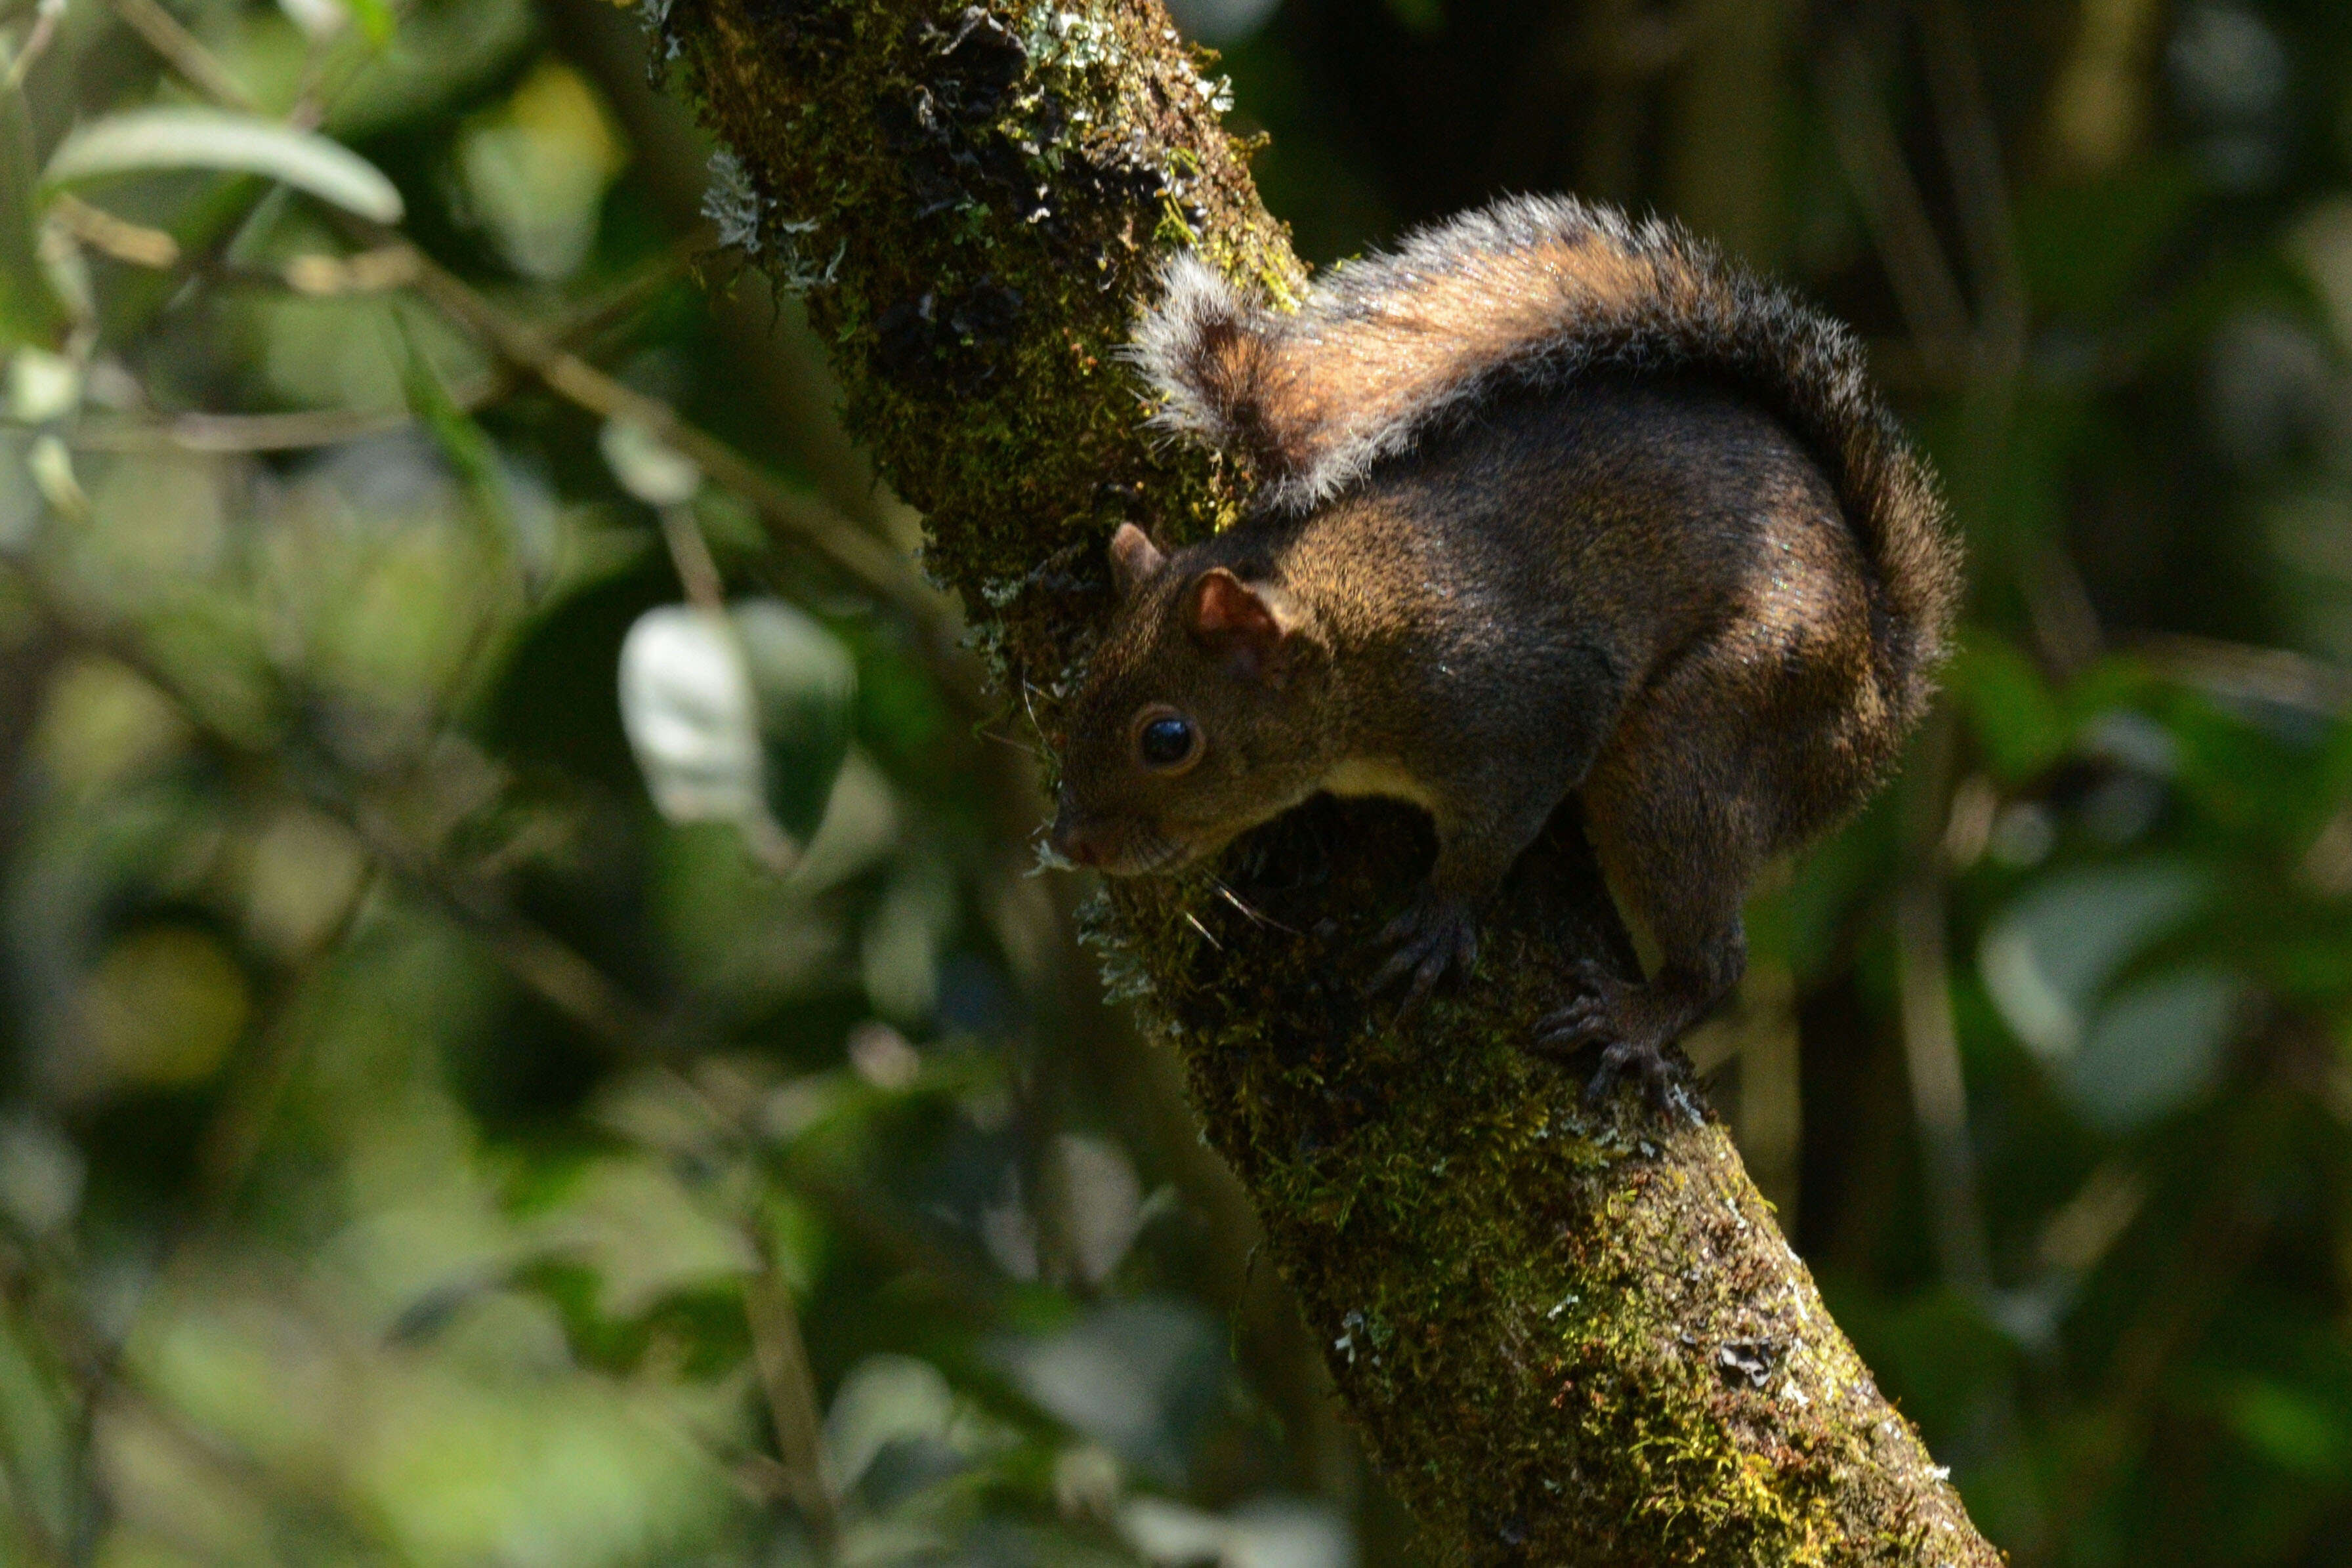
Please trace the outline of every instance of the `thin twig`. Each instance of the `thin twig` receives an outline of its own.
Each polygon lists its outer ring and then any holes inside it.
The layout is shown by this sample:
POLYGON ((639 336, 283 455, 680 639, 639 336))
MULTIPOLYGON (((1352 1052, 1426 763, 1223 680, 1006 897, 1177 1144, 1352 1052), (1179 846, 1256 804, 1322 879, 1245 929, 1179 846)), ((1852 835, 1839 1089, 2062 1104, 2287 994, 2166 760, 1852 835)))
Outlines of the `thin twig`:
MULTIPOLYGON (((321 410, 267 414, 228 414, 195 412, 162 418, 126 418, 82 421, 72 429, 68 444, 75 450, 111 452, 177 451, 200 455, 310 451, 405 429, 416 422, 407 411, 321 410)), ((452 390, 453 402, 468 413, 487 405, 512 388, 509 377, 495 374, 471 379, 452 390)))
POLYGON ((314 38, 305 51, 303 65, 287 116, 289 123, 304 130, 315 130, 322 123, 331 105, 356 75, 377 57, 383 47, 363 27, 346 24, 322 37, 314 38))
POLYGON ((761 1268, 745 1281, 745 1312, 760 1376, 770 1411, 783 1481, 810 1533, 820 1561, 831 1560, 838 1532, 837 1519, 823 1468, 822 1423, 813 1374, 790 1289, 755 1236, 763 1260, 761 1268))
MULTIPOLYGON (((1929 1194, 1935 1244, 1942 1274, 1954 1288, 1979 1297, 1990 1289, 1991 1275, 1950 991, 1941 845, 1953 741, 1951 715, 1940 707, 1931 717, 1922 761, 1914 770, 1905 841, 1907 870, 1897 894, 1895 925, 1902 1041, 1929 1194)), ((1851 33, 1835 43, 1822 67, 1822 85, 1840 155, 1860 196, 1889 279, 1924 359, 1949 376, 1954 358, 1979 337, 1878 92, 1868 53, 1851 33)), ((1970 393, 1989 361, 1979 350, 1969 353, 1970 393)))
POLYGON ((1937 1255, 1946 1281, 1961 1292, 1980 1298, 1990 1290, 1991 1275, 1951 991, 1942 847, 1955 737, 1953 716, 1940 704, 1928 718, 1925 742, 1908 786, 1904 838, 1908 866, 1896 895, 1895 929, 1902 1041, 1921 1144, 1937 1255))
MULTIPOLYGON (((409 428, 416 423, 413 411, 402 410, 323 410, 267 414, 231 414, 194 412, 162 418, 84 419, 74 426, 68 444, 78 450, 113 451, 177 450, 205 454, 300 451, 328 446, 409 428)), ((693 255, 706 245, 698 235, 643 267, 603 294, 544 329, 553 342, 573 346, 614 328, 684 275, 693 255)), ((461 411, 473 413, 504 398, 518 384, 513 371, 502 365, 450 387, 451 399, 461 411)), ((403 245, 401 254, 413 258, 414 251, 403 245)))
POLYGON ((215 723, 173 675, 132 639, 86 622, 48 594, 37 576, 25 574, 35 609, 62 635, 122 664, 181 710, 216 752, 268 779, 350 828, 376 861, 404 886, 443 910, 476 935, 513 977, 562 1012, 617 1055, 643 1057, 662 1033, 657 1020, 572 947, 438 866, 395 831, 381 810, 340 789, 327 788, 308 769, 287 766, 276 753, 215 723))
MULTIPOLYGON (((1977 304, 1977 327, 1962 408, 1963 455, 1953 475, 1956 498, 1964 515, 1989 515, 1988 500, 2011 438, 2029 338, 2030 308, 2017 250, 2014 217, 1998 130, 1985 95, 1979 56, 1958 0, 1921 0, 1918 11, 1929 95, 1950 176, 1977 304)), ((2056 539, 2032 537, 2009 539, 2011 564, 2041 653, 2062 679, 2086 665, 2101 650, 2104 635, 2079 573, 2056 539)))
POLYGON ((1951 981, 1944 932, 1945 913, 1940 876, 1915 875, 1898 892, 1896 921, 1903 1043, 1930 1196, 1935 1247, 1945 1280, 1962 1293, 1980 1297, 1990 1285, 1990 1260, 1977 1191, 1975 1157, 1969 1133, 1967 1103, 1949 992, 1951 981))
POLYGON ((549 340, 541 330, 507 314, 446 269, 427 258, 423 260, 417 289, 437 308, 555 392, 602 418, 627 420, 693 460, 713 480, 755 505, 780 530, 803 540, 882 601, 936 622, 942 612, 940 598, 917 580, 896 551, 849 523, 823 501, 787 488, 727 444, 681 419, 668 404, 631 389, 549 340))
POLYGON ((718 615, 725 613, 724 580, 690 506, 672 503, 657 509, 665 543, 688 601, 700 609, 718 615))
POLYGON ((665 1032, 657 1019, 572 946, 438 866, 395 834, 379 813, 363 806, 343 806, 311 791, 313 801, 336 813, 357 832, 373 855, 412 892, 421 894, 476 936, 510 976, 563 1013, 618 1057, 635 1060, 648 1054, 665 1032))
POLYGON ((2273 1092, 2258 1094, 2223 1148, 2232 1156, 2216 1162, 2217 1181, 2177 1234, 2172 1257, 2158 1274, 2164 1288, 2147 1292, 2115 1341, 2093 1407, 2101 1412, 2099 1440, 2084 1448, 2054 1479, 2037 1540, 2018 1552, 2018 1562, 2034 1568, 2064 1561, 2067 1547, 2147 1441, 2146 1427, 2160 1392, 2164 1375, 2227 1307, 2231 1292, 2257 1257, 2272 1228, 2259 1203, 2258 1186, 2268 1153, 2284 1145, 2277 1123, 2281 1106, 2293 1102, 2273 1092))
POLYGON ((4 77, 0 77, 0 91, 14 92, 22 87, 32 68, 47 50, 53 42, 66 7, 64 0, 43 0, 36 7, 34 23, 16 57, 10 64, 4 77))
POLYGON ((288 1017, 294 1002, 346 941, 379 882, 377 867, 364 867, 329 927, 316 936, 279 978, 255 1037, 260 1046, 223 1093, 221 1108, 204 1136, 197 1157, 197 1186, 206 1213, 201 1223, 217 1225, 242 1190, 281 1104, 302 1065, 305 1032, 288 1017))
POLYGON ((111 257, 130 265, 153 269, 169 269, 182 258, 177 239, 166 231, 131 223, 85 202, 69 192, 58 192, 51 200, 47 213, 76 239, 111 257))
POLYGON ((294 292, 316 298, 381 292, 410 286, 415 281, 415 252, 405 245, 375 248, 345 257, 312 253, 291 257, 276 274, 294 292))
POLYGON ((2025 341, 2027 308, 1999 134, 1985 96, 1978 54, 1969 35, 1968 21, 1954 0, 1921 0, 1919 14, 1929 96, 1937 115, 1979 307, 1979 342, 1991 359, 1980 371, 1986 377, 2013 380, 2025 341))
MULTIPOLYGON (((978 706, 971 664, 959 654, 950 632, 956 618, 951 604, 919 580, 898 550, 863 532, 829 506, 779 484, 732 447, 682 420, 667 404, 636 392, 569 351, 542 329, 509 314, 417 250, 416 290, 445 315, 559 395, 602 418, 627 420, 688 456, 713 480, 757 506, 778 533, 803 538, 866 590, 908 618, 946 695, 966 710, 978 706)), ((576 952, 409 849, 381 821, 362 821, 335 800, 319 800, 321 807, 344 817, 396 879, 424 894, 484 941, 511 977, 569 1015, 618 1053, 646 1060, 657 1023, 576 952)), ((206 72, 202 44, 180 29, 159 47, 201 90, 226 103, 236 95, 220 92, 222 72, 206 72)), ((342 219, 343 233, 377 249, 409 246, 396 231, 342 219)), ((827 1189, 828 1206, 840 1208, 845 1195, 827 1189)))
MULTIPOLYGON (((165 669, 131 640, 87 623, 56 601, 39 578, 25 573, 29 605, 62 643, 86 648, 121 664, 173 704, 215 753, 343 824, 401 888, 423 900, 478 940, 522 988, 571 1017, 619 1060, 659 1075, 708 1111, 715 1125, 742 1130, 743 1117, 719 1105, 679 1069, 680 1053, 661 1049, 663 1041, 681 1040, 681 1030, 648 1013, 579 951, 506 906, 491 891, 404 841, 381 814, 358 805, 352 793, 282 765, 275 754, 226 728, 165 669)), ((815 1200, 842 1229, 945 1291, 966 1315, 985 1319, 1001 1309, 1002 1289, 994 1280, 963 1262, 881 1195, 845 1183, 805 1161, 786 1157, 793 1187, 815 1200)))
MULTIPOLYGON (((539 328, 513 317, 418 249, 416 289, 438 309, 563 398, 604 419, 625 419, 691 458, 711 478, 757 507, 774 528, 811 546, 866 590, 936 632, 954 618, 945 601, 913 573, 896 549, 859 529, 824 502, 782 485, 729 444, 681 419, 668 404, 629 388, 563 348, 539 328)), ((151 0, 111 0, 153 47, 203 93, 221 106, 252 110, 253 100, 203 45, 151 0)), ((342 230, 374 247, 411 245, 398 231, 341 216, 342 230)))
POLYGON ((2334 718, 2352 714, 2352 670, 2290 651, 2178 633, 2155 633, 2135 641, 2129 646, 2162 675, 2220 698, 2260 701, 2334 718))
POLYGON ((1821 87, 1839 160, 1861 205, 1886 277, 1923 360, 1938 377, 1951 377, 1971 332, 1967 305, 1928 215, 1924 199, 1904 157, 1893 122, 1881 99, 1870 57, 1861 40, 1850 34, 1834 41, 1820 66, 1821 87))
MULTIPOLYGON (((393 230, 349 217, 340 221, 344 233, 380 251, 397 247, 415 256, 417 292, 517 368, 533 375, 559 395, 605 419, 625 419, 688 456, 711 478, 757 506, 777 529, 805 540, 866 590, 908 615, 925 634, 921 643, 950 695, 965 692, 945 630, 955 621, 952 606, 917 578, 896 550, 858 529, 825 503, 784 487, 730 445, 682 420, 668 404, 636 392, 591 366, 543 329, 501 309, 393 230)), ((419 883, 449 911, 474 923, 503 966, 609 1044, 623 1050, 646 1039, 650 1020, 598 971, 563 945, 452 885, 423 878, 419 883)), ((114 0, 147 40, 198 89, 224 107, 250 107, 250 98, 204 46, 150 0, 114 0)), ((397 875, 417 877, 418 870, 379 824, 353 821, 397 875)))
POLYGON ((116 15, 142 37, 182 78, 219 106, 252 114, 262 113, 262 105, 207 47, 155 0, 107 0, 116 15))

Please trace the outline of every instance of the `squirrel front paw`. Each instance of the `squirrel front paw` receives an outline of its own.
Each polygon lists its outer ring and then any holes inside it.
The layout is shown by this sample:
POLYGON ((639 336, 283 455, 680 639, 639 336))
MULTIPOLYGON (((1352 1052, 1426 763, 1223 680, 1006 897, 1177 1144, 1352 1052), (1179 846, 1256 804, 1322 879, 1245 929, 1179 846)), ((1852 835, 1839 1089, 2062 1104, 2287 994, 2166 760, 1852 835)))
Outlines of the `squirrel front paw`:
POLYGON ((1629 1073, 1637 1075, 1650 1104, 1662 1114, 1695 1113, 1680 1082, 1682 1074, 1675 1059, 1668 1054, 1678 1030, 1650 1004, 1649 987, 1615 977, 1590 960, 1577 965, 1572 973, 1580 995, 1538 1022, 1532 1049, 1546 1057, 1567 1057, 1594 1046, 1600 1047, 1599 1061, 1584 1092, 1588 1103, 1604 1103, 1629 1073))
POLYGON ((1424 889, 1414 904, 1390 924, 1376 939, 1379 946, 1392 949, 1387 961, 1367 988, 1367 995, 1379 995, 1403 980, 1411 981, 1399 1014, 1409 1013, 1424 998, 1450 968, 1466 972, 1475 959, 1475 913, 1469 904, 1424 889))

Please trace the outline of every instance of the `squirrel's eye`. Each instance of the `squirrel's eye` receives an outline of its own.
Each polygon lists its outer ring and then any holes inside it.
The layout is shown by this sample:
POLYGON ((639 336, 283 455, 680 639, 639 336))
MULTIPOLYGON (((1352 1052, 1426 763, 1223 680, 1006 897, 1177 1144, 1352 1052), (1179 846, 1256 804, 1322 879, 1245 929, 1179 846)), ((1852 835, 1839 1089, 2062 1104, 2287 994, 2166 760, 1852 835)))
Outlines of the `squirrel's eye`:
POLYGON ((1164 771, 1179 768, 1192 761, 1199 749, 1199 734, 1192 721, 1179 715, 1168 714, 1149 720, 1139 728, 1137 749, 1145 766, 1164 771))

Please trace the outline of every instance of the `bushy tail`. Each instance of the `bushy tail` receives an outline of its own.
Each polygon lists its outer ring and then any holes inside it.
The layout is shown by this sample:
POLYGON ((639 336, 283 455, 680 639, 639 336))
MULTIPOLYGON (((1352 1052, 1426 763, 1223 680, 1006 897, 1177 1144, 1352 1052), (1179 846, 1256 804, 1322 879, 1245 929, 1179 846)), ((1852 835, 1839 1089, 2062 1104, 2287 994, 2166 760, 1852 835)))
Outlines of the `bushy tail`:
POLYGON ((1158 422, 1251 460, 1269 507, 1307 510, 1506 388, 1558 385, 1597 369, 1717 379, 1764 404, 1790 425, 1828 473, 1844 514, 1875 570, 1892 695, 1907 708, 1925 699, 1928 671, 1939 661, 1960 585, 1958 555, 1932 476, 1868 384, 1863 347, 1846 329, 1725 261, 1714 248, 1662 222, 1634 224, 1614 211, 1567 199, 1510 198, 1411 235, 1393 253, 1340 266, 1321 279, 1295 315, 1244 302, 1212 267, 1189 254, 1169 264, 1161 299, 1142 321, 1133 356, 1165 402, 1158 422))

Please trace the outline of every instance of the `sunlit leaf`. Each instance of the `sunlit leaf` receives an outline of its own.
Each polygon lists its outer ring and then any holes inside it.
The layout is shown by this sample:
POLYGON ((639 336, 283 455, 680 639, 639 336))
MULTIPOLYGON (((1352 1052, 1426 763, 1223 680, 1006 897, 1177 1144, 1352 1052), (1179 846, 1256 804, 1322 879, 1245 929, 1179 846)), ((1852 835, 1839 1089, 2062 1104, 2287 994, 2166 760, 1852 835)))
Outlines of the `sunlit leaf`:
POLYGON ((679 505, 692 499, 701 486, 701 472, 690 459, 632 420, 608 420, 600 432, 600 450, 618 483, 635 498, 655 507, 679 505))
POLYGON ((375 50, 328 107, 326 129, 347 141, 375 134, 395 124, 421 122, 475 101, 507 70, 537 35, 536 15, 527 0, 470 0, 463 5, 401 5, 395 47, 375 50))
POLYGON ((2188 1102, 2210 1082, 2237 1013, 2242 983, 2223 969, 2200 965, 2141 979, 2108 996, 2108 987, 2139 954, 2188 921, 2211 894, 2211 878, 2193 862, 2163 861, 2095 867, 2047 879, 2018 901, 1988 926, 1979 953, 1984 983, 2003 1019, 2050 1069, 2056 1085, 2086 1122, 2111 1132, 2126 1132, 2188 1102))
POLYGON ((685 606, 660 607, 642 616, 623 643, 619 692, 625 727, 657 808, 674 822, 730 821, 752 835, 779 828, 803 846, 814 834, 848 750, 856 668, 846 651, 814 620, 778 601, 753 600, 736 606, 724 617, 685 606))
POLYGON ((79 1208, 88 1174, 84 1155, 54 1122, 44 1116, 21 1112, 0 1117, 0 1209, 30 1235, 44 1236, 53 1233, 72 1218, 79 1208))
POLYGON ((672 822, 744 821, 763 810, 757 703, 743 648, 721 617, 687 606, 664 606, 646 612, 630 630, 620 651, 619 699, 625 729, 656 809, 672 822))
POLYGON ((915 1021, 929 1015, 938 1003, 940 946, 955 917, 957 904, 952 879, 936 863, 919 862, 900 868, 860 935, 860 969, 870 1001, 887 1016, 915 1021))
POLYGON ((170 169, 208 169, 271 178, 382 225, 400 222, 405 207, 396 188, 371 163, 329 138, 274 120, 208 108, 166 106, 109 116, 79 127, 59 145, 41 177, 47 188, 131 173, 170 169))
POLYGON ((68 416, 79 403, 82 391, 81 370, 69 359, 29 345, 19 348, 7 362, 6 402, 9 417, 34 425, 68 416))
POLYGON ((1024 1198, 1024 1191, 1017 1168, 1008 1167, 998 1200, 982 1207, 977 1217, 977 1228, 986 1252, 998 1268, 1015 1280, 1034 1284, 1039 1278, 1040 1239, 1036 1220, 1024 1198))
POLYGON ((165 925, 136 932, 111 946, 89 977, 80 997, 84 1042, 72 1068, 77 1088, 91 1093, 122 1085, 172 1086, 200 1082, 216 1071, 245 1030, 252 1006, 247 979, 235 960, 211 936, 191 926, 165 925))
POLYGON ((853 1071, 867 1084, 887 1093, 904 1092, 918 1082, 922 1067, 921 1056, 898 1030, 878 1020, 869 1020, 852 1031, 845 1044, 845 1052, 853 1071))
POLYGON ((751 1271, 758 1264, 742 1232, 705 1213, 667 1164, 648 1158, 614 1157, 593 1161, 559 1207, 538 1218, 539 1235, 543 1243, 589 1265, 598 1281, 598 1311, 614 1319, 635 1319, 668 1295, 732 1280, 751 1271))
POLYGON ((28 450, 25 465, 42 497, 61 516, 79 521, 88 517, 90 504, 77 475, 71 453, 61 438, 52 433, 37 436, 28 450))
POLYGON ((1148 1497, 1134 1499, 1121 1511, 1118 1521, 1121 1532, 1144 1559, 1157 1564, 1188 1564, 1225 1561, 1228 1532, 1223 1521, 1202 1511, 1165 1499, 1148 1497))
POLYGON ((314 42, 331 38, 354 20, 370 44, 381 46, 392 40, 397 20, 383 0, 279 0, 279 8, 314 42))

